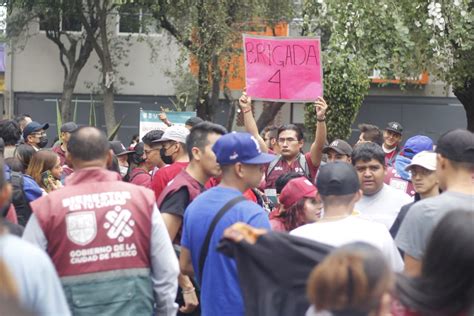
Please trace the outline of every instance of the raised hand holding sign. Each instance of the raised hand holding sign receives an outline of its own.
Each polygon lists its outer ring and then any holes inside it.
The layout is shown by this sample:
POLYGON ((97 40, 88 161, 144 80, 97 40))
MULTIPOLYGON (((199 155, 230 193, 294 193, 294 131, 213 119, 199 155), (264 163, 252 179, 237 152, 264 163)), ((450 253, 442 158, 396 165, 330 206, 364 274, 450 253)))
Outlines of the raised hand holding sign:
POLYGON ((242 94, 242 95, 239 99, 239 105, 241 110, 245 113, 247 109, 251 109, 251 97, 247 95, 247 94, 244 90, 242 94))
POLYGON ((323 97, 318 97, 318 98, 315 103, 314 102, 317 118, 317 120, 321 121, 325 120, 325 116, 328 106, 323 97))

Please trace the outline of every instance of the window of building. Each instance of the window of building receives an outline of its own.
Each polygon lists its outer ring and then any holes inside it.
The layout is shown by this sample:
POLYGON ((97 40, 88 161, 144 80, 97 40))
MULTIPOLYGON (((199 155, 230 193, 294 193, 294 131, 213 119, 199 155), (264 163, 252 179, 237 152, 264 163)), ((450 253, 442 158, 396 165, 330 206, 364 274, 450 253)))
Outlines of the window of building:
POLYGON ((82 31, 82 24, 79 18, 78 18, 72 14, 64 14, 60 13, 56 15, 40 16, 39 23, 39 27, 40 31, 42 31, 58 29, 59 31, 78 32, 82 31))
POLYGON ((121 6, 119 10, 118 32, 123 33, 154 34, 159 33, 156 22, 151 13, 150 13, 145 9, 138 6, 134 3, 130 3, 121 6))

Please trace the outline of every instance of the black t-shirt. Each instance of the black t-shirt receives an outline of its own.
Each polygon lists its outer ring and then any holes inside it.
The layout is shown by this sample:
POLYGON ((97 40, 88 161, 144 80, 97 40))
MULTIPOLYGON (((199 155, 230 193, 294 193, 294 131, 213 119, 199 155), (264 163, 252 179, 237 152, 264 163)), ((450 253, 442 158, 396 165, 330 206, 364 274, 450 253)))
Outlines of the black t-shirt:
POLYGON ((160 213, 167 213, 175 215, 180 217, 184 217, 185 210, 190 203, 190 199, 188 189, 184 186, 178 190, 173 193, 169 194, 163 201, 160 208, 160 213))

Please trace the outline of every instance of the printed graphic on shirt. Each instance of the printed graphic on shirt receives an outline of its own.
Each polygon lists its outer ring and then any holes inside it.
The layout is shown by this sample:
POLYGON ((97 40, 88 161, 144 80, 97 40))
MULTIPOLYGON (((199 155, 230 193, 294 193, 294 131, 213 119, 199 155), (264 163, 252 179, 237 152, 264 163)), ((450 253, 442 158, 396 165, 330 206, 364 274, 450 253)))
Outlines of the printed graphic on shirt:
POLYGON ((66 219, 67 235, 68 239, 75 244, 83 246, 89 243, 96 237, 97 231, 97 226, 96 219, 94 211, 86 211, 84 212, 79 212, 68 214, 66 215, 66 219))
POLYGON ((133 257, 137 256, 137 248, 135 243, 126 244, 122 244, 110 245, 99 247, 84 249, 73 250, 69 252, 70 260, 70 264, 78 264, 91 262, 104 261, 112 259, 124 258, 129 257, 133 257))
POLYGON ((119 242, 123 242, 125 238, 130 237, 133 233, 133 226, 136 224, 132 218, 131 220, 132 214, 129 210, 125 209, 122 210, 120 206, 116 206, 114 210, 109 211, 105 216, 108 222, 104 223, 103 227, 108 230, 107 236, 112 239, 118 239, 119 242))
POLYGON ((408 184, 408 182, 404 180, 398 179, 391 179, 390 182, 390 186, 391 186, 397 189, 401 190, 405 192, 407 188, 408 184))
POLYGON ((94 210, 100 208, 108 207, 121 206, 125 205, 128 202, 126 201, 131 199, 131 193, 126 191, 121 191, 117 192, 106 192, 73 196, 63 199, 62 202, 63 207, 71 211, 94 210))

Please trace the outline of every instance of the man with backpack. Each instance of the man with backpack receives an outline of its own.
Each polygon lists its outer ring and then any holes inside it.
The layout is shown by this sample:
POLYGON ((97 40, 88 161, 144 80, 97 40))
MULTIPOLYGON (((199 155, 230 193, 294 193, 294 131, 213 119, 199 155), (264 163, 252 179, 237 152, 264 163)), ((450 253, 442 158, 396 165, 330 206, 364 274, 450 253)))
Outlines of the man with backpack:
POLYGON ((301 152, 304 145, 304 138, 302 130, 297 126, 293 124, 284 125, 278 129, 277 141, 280 149, 280 153, 268 166, 265 173, 265 194, 271 198, 276 196, 275 183, 279 176, 291 172, 297 172, 302 173, 314 182, 316 174, 321 162, 323 148, 325 144, 327 131, 326 132, 325 114, 328 106, 322 97, 319 97, 315 104, 317 119, 317 124, 316 128, 315 139, 311 146, 310 151, 306 153, 301 152))

